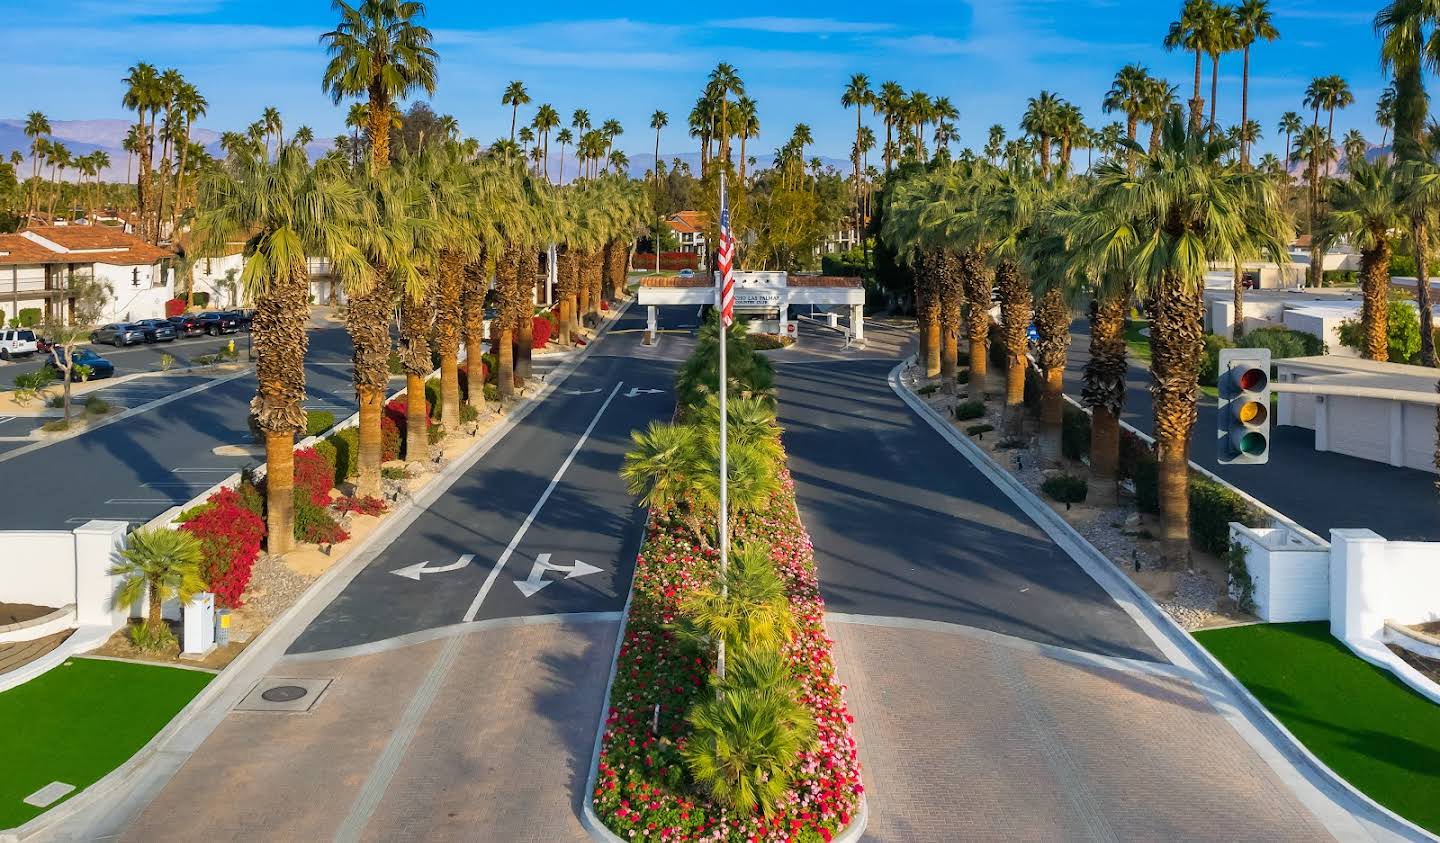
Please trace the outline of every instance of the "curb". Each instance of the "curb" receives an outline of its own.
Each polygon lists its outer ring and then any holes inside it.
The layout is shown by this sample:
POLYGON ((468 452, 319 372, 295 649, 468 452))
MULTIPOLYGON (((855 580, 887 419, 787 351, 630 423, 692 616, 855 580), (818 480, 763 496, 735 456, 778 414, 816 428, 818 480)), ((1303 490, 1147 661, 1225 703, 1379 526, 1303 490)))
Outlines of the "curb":
POLYGON ((1068 523, 914 393, 901 379, 902 361, 887 376, 892 390, 921 418, 955 448, 1043 530, 1130 615, 1170 661, 1210 682, 1193 684, 1221 716, 1225 717, 1326 829, 1340 840, 1440 841, 1440 839, 1371 799, 1329 768, 1296 739, 1220 662, 1172 619, 1156 602, 1068 523))
POLYGON ((219 724, 223 717, 284 654, 283 650, 335 596, 451 486, 585 361, 607 331, 629 308, 628 299, 587 346, 548 375, 541 387, 506 414, 504 419, 471 445, 471 449, 436 475, 420 494, 404 500, 391 511, 390 518, 311 584, 305 594, 262 631, 220 674, 170 720, 151 740, 124 763, 58 806, 15 828, 0 830, 0 843, 18 843, 51 832, 61 839, 76 839, 76 834, 64 834, 61 827, 92 807, 102 814, 94 819, 128 821, 136 811, 127 812, 103 801, 126 799, 150 774, 160 777, 147 788, 149 794, 137 808, 143 808, 219 724), (171 756, 165 770, 151 770, 160 764, 163 756, 171 756), (191 729, 200 730, 192 734, 181 734, 191 729))

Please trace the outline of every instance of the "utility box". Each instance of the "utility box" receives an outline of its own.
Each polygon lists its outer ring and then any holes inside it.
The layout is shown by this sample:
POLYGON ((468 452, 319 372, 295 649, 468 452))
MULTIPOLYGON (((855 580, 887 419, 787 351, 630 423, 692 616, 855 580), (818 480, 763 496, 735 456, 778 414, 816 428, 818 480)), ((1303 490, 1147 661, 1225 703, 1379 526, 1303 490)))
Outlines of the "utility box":
POLYGON ((183 608, 183 653, 189 655, 203 655, 215 648, 215 595, 204 591, 194 596, 183 608))
POLYGON ((230 642, 230 631, 231 615, 230 610, 221 608, 215 613, 215 628, 214 626, 215 643, 219 646, 227 646, 230 642))

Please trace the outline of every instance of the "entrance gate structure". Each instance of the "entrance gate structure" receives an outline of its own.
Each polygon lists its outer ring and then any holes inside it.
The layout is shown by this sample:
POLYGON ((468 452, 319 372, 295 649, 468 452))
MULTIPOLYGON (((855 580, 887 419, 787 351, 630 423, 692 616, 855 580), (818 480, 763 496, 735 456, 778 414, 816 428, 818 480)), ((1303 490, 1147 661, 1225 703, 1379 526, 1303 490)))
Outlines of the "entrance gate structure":
MULTIPOLYGON (((738 315, 777 321, 780 335, 789 335, 789 310, 791 306, 817 305, 848 315, 848 331, 854 344, 864 345, 863 310, 865 294, 861 280, 853 277, 794 275, 779 271, 736 271, 735 276, 735 310, 738 315)), ((658 336, 658 306, 698 306, 716 304, 716 283, 698 275, 690 278, 670 276, 646 278, 641 281, 637 302, 647 308, 646 344, 653 344, 658 336)))

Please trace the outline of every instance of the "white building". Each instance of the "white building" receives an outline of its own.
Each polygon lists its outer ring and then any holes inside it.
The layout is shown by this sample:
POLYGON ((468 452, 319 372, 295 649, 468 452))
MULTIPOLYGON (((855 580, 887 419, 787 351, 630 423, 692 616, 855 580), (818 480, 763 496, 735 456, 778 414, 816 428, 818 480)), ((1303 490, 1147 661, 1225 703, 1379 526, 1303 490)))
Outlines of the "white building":
POLYGON ((73 318, 74 300, 68 294, 71 278, 87 275, 106 285, 110 295, 102 321, 122 321, 164 317, 164 302, 173 297, 173 273, 170 264, 175 252, 149 244, 117 229, 101 225, 68 225, 29 228, 16 234, 0 234, 0 302, 6 319, 18 318, 23 309, 39 310, 42 319, 63 314, 67 320, 73 318))
POLYGON ((705 230, 707 222, 704 214, 698 211, 684 210, 671 215, 666 219, 680 245, 679 251, 696 255, 700 264, 704 265, 707 249, 705 230))

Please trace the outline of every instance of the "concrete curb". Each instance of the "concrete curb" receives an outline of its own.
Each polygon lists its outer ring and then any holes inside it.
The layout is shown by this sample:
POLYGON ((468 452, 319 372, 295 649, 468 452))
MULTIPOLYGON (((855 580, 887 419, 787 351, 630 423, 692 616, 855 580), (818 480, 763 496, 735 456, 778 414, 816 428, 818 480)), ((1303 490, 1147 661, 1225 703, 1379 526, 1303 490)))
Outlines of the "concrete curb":
POLYGON ((469 451, 439 472, 419 495, 399 503, 382 525, 353 548, 309 587, 304 595, 274 620, 241 654, 130 759, 65 802, 18 827, 0 831, 0 843, 17 843, 47 834, 48 839, 93 839, 92 826, 99 821, 122 827, 151 800, 235 705, 283 655, 285 650, 331 600, 408 526, 565 380, 599 345, 598 341, 628 309, 628 300, 585 348, 550 374, 541 388, 507 413, 504 419, 472 444, 469 451), (96 815, 86 822, 79 815, 93 808, 96 815), (82 826, 67 831, 65 825, 78 820, 82 826))
POLYGON ((1054 511, 914 393, 901 379, 904 361, 889 372, 889 383, 894 392, 1034 521, 1092 577, 1141 628, 1174 664, 1210 680, 1195 686, 1261 756, 1301 802, 1339 840, 1440 841, 1440 839, 1374 801, 1331 770, 1296 739, 1229 671, 1173 619, 1148 595, 1054 511))

